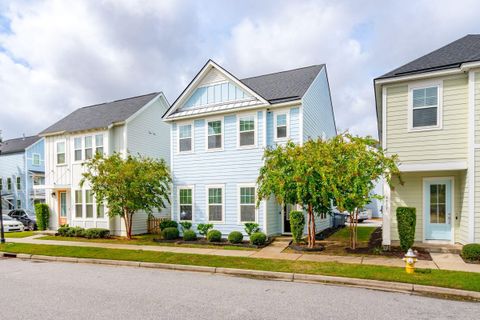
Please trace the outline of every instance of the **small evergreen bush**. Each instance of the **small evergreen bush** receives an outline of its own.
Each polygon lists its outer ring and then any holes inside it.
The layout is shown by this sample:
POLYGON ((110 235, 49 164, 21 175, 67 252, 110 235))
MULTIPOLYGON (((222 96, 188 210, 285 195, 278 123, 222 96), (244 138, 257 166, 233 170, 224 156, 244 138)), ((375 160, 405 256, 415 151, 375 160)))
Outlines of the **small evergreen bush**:
POLYGON ((44 203, 39 203, 35 204, 35 209, 36 221, 38 230, 47 230, 47 229, 49 225, 49 219, 50 213, 48 205, 44 203))
POLYGON ((250 237, 250 242, 253 246, 254 245, 260 246, 265 244, 267 239, 267 237, 265 233, 259 232, 255 232, 257 233, 253 233, 250 237))
POLYGON ((464 245, 462 249, 462 257, 467 260, 472 261, 480 261, 480 244, 466 244, 468 245, 464 245))
POLYGON ((179 237, 179 230, 175 227, 168 227, 164 229, 163 228, 162 235, 163 239, 167 240, 171 240, 178 239, 179 237))
POLYGON ((249 236, 253 234, 254 233, 258 232, 260 230, 259 228, 259 224, 255 223, 245 223, 245 231, 249 236))
POLYGON ((232 231, 228 236, 228 241, 233 244, 237 244, 242 243, 243 239, 243 235, 241 232, 237 231, 232 231))
POLYGON ((197 229, 200 234, 201 235, 205 237, 208 234, 209 230, 213 228, 213 224, 198 224, 197 227, 197 229))
POLYGON ((110 230, 101 228, 89 228, 91 229, 86 229, 84 232, 84 237, 90 239, 100 239, 109 238, 110 236, 110 230))
POLYGON ((408 207, 398 207, 396 210, 396 215, 398 227, 398 231, 400 242, 400 246, 403 251, 407 251, 413 245, 415 237, 416 215, 416 208, 408 207))
POLYGON ((85 229, 80 227, 70 227, 68 228, 66 236, 69 237, 84 237, 84 235, 85 229))
POLYGON ((301 242, 304 230, 305 224, 305 217, 302 211, 291 211, 290 214, 290 223, 293 241, 293 242, 297 244, 297 243, 301 242))
POLYGON ((167 228, 178 228, 178 224, 177 222, 172 220, 168 218, 162 218, 160 221, 159 226, 161 231, 162 231, 167 228))
POLYGON ((181 228, 182 226, 182 231, 190 230, 192 226, 192 223, 187 221, 182 221, 181 223, 180 221, 181 228))
POLYGON ((220 231, 216 230, 210 230, 207 235, 207 241, 212 242, 220 242, 221 240, 222 235, 220 231))
POLYGON ((196 231, 190 230, 185 230, 183 233, 183 240, 186 241, 193 241, 197 240, 197 236, 195 232, 196 231))

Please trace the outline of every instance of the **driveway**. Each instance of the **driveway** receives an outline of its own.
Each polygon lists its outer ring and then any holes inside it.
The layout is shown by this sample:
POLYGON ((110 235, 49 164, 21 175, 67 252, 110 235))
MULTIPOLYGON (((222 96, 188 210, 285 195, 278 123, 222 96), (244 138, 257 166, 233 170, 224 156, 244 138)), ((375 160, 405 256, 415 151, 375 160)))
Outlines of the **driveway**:
POLYGON ((399 293, 388 293, 363 289, 315 284, 268 281, 207 274, 112 266, 24 261, 17 259, 0 259, 0 307, 2 319, 57 319, 61 318, 76 319, 210 319, 350 319, 478 319, 480 304, 415 296, 399 293))

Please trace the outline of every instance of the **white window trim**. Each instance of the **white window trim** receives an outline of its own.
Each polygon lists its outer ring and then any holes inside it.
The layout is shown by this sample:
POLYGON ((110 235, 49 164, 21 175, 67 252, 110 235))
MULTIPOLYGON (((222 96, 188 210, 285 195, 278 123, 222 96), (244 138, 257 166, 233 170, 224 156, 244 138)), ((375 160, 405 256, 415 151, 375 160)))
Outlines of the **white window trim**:
POLYGON ((255 183, 239 183, 241 184, 237 184, 237 219, 238 225, 243 225, 246 223, 258 223, 259 218, 259 214, 258 209, 256 205, 257 192, 257 188, 255 183), (255 221, 241 221, 241 188, 245 188, 247 187, 251 187, 255 188, 255 200, 254 204, 255 208, 255 221))
POLYGON ((32 165, 35 166, 40 166, 41 164, 41 157, 40 153, 32 153, 32 165), (38 163, 35 163, 35 157, 38 156, 38 163))
POLYGON ((224 125, 224 121, 223 117, 219 118, 206 118, 205 121, 205 150, 208 152, 212 152, 223 151, 224 149, 224 138, 225 134, 224 125), (215 148, 209 149, 208 146, 208 122, 212 122, 215 121, 220 121, 221 123, 221 148, 215 148))
POLYGON ((84 162, 92 159, 95 157, 95 134, 89 134, 83 136, 83 160, 84 162), (86 154, 86 150, 91 148, 92 152, 91 158, 87 159, 86 154), (89 148, 86 147, 86 140, 89 136, 91 139, 91 147, 89 148))
POLYGON ((7 177, 6 180, 6 190, 8 191, 12 191, 13 188, 12 179, 11 177, 7 177))
POLYGON ((443 81, 430 81, 426 82, 420 82, 408 85, 408 132, 417 132, 426 131, 441 130, 443 127, 443 81), (437 93, 438 97, 437 102, 437 125, 433 126, 413 127, 413 90, 420 89, 430 88, 431 87, 437 87, 437 93))
POLYGON ((195 221, 195 190, 194 185, 181 185, 177 186, 177 217, 176 221, 181 222, 190 222, 194 223, 195 221), (192 219, 190 220, 181 220, 180 217, 180 205, 181 207, 180 200, 180 190, 182 190, 183 189, 191 189, 192 191, 192 219))
POLYGON ((94 145, 93 151, 93 156, 95 156, 97 152, 97 148, 101 147, 103 151, 102 150, 102 155, 105 155, 105 149, 104 147, 105 137, 103 133, 96 133, 98 134, 94 134, 93 137, 92 145, 94 145), (97 136, 102 136, 102 145, 97 145, 97 136))
MULTIPOLYGON (((75 209, 75 211, 73 215, 72 216, 74 220, 84 220, 86 216, 85 199, 85 193, 83 189, 74 189, 73 192, 73 205, 75 209), (82 214, 79 218, 79 216, 77 216, 77 205, 81 205, 82 209, 82 214), (79 191, 80 191, 81 195, 81 202, 77 202, 76 196, 76 192, 79 191)), ((60 201, 60 198, 57 200, 60 201)))
POLYGON ((176 127, 177 135, 177 139, 176 154, 190 154, 194 153, 195 145, 195 136, 194 121, 189 121, 187 122, 178 122, 176 127), (187 125, 191 125, 191 150, 189 151, 180 151, 180 126, 184 126, 187 125))
POLYGON ((95 201, 93 193, 91 189, 84 189, 82 199, 82 206, 84 206, 84 219, 90 221, 96 219, 95 205, 95 201), (91 205, 92 207, 92 217, 87 217, 87 205, 91 205), (92 199, 92 202, 88 203, 86 197, 87 191, 90 191, 92 199))
POLYGON ((273 112, 274 122, 274 141, 285 141, 289 139, 290 135, 290 130, 289 126, 290 122, 290 109, 286 109, 282 110, 277 110, 273 112), (281 115, 284 114, 286 115, 286 137, 277 138, 277 115, 281 115))
POLYGON ((205 195, 206 211, 205 209, 206 215, 206 219, 208 223, 217 224, 225 224, 225 185, 223 184, 214 184, 212 185, 206 185, 205 188, 205 195), (208 190, 211 188, 218 188, 222 189, 222 217, 221 221, 213 221, 209 219, 209 201, 208 196, 209 198, 209 194, 208 190))
POLYGON ((82 136, 75 136, 72 138, 73 144, 73 153, 72 155, 73 163, 82 163, 84 160, 85 159, 84 154, 84 137, 82 136), (80 150, 81 152, 81 160, 75 160, 75 152, 76 150, 80 150), (80 149, 76 149, 75 146, 75 139, 79 138, 81 142, 81 146, 80 149))
POLYGON ((68 161, 67 160, 67 146, 66 139, 64 139, 55 142, 55 165, 58 166, 66 166, 68 161), (65 149, 64 153, 65 155, 65 162, 63 163, 58 163, 58 146, 60 143, 64 143, 65 149))
POLYGON ((237 132, 237 149, 247 149, 256 148, 258 143, 257 141, 258 139, 258 114, 259 113, 256 112, 252 113, 241 113, 237 114, 236 120, 237 132), (254 135, 254 143, 253 145, 249 145, 241 146, 240 143, 240 122, 241 118, 249 117, 253 115, 254 121, 254 131, 253 129, 254 135))
POLYGON ((22 189, 22 183, 21 178, 20 176, 16 176, 15 179, 15 188, 17 191, 21 191, 22 189))

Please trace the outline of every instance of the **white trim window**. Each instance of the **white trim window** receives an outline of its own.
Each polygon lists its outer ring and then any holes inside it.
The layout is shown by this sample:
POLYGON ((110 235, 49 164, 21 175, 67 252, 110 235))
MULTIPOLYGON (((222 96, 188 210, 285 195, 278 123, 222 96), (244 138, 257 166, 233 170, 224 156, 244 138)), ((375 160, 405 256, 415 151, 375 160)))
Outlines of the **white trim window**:
POLYGON ((82 140, 82 138, 80 137, 75 137, 74 140, 74 161, 82 161, 83 159, 82 140))
POLYGON ((17 199, 16 203, 17 205, 18 206, 15 208, 20 209, 22 208, 22 203, 21 199, 17 199))
POLYGON ((415 131, 416 130, 420 130, 437 129, 441 127, 441 100, 442 95, 441 84, 428 84, 430 85, 416 86, 411 86, 409 90, 409 130, 415 131))
POLYGON ((10 177, 7 177, 6 181, 7 191, 11 191, 12 189, 12 181, 10 177))
POLYGON ((21 178, 22 177, 18 176, 16 178, 16 188, 18 191, 22 189, 21 178))
POLYGON ((222 148, 223 142, 222 144, 223 137, 222 133, 223 125, 223 121, 218 119, 219 120, 207 120, 207 149, 210 150, 217 150, 222 149, 222 148))
POLYGON ((239 191, 239 222, 242 224, 248 222, 257 222, 257 211, 255 202, 256 196, 256 190, 254 185, 240 185, 238 189, 239 191))
POLYGON ((238 141, 238 146, 243 147, 256 146, 256 119, 255 115, 247 115, 243 116, 238 116, 238 130, 239 134, 238 141))
POLYGON ((95 135, 95 153, 97 154, 103 155, 104 153, 104 149, 103 147, 104 143, 103 134, 99 134, 95 135))
POLYGON ((87 160, 92 159, 93 155, 93 140, 92 136, 86 136, 84 137, 85 151, 84 149, 85 155, 85 160, 87 160))
POLYGON ((40 166, 40 154, 38 153, 33 153, 32 156, 32 165, 35 166, 40 166))
POLYGON ((94 205, 93 194, 91 190, 85 190, 85 202, 86 214, 86 218, 93 218, 94 216, 94 205))
POLYGON ((82 190, 75 190, 75 217, 78 218, 83 218, 83 211, 82 190))
POLYGON ((66 145, 65 141, 60 141, 56 143, 56 164, 58 165, 62 165, 66 164, 66 145))
POLYGON ((0 192, 3 191, 3 177, 0 177, 0 192))
POLYGON ((178 125, 178 151, 179 153, 186 152, 192 152, 193 150, 193 137, 192 133, 193 129, 193 125, 191 123, 189 124, 178 125))
POLYGON ((207 213, 209 222, 214 222, 219 223, 223 222, 224 208, 224 185, 216 185, 214 186, 207 186, 207 213))
POLYGON ((96 218, 99 219, 104 219, 105 217, 105 205, 101 202, 100 202, 96 199, 95 198, 96 208, 96 218))
POLYGON ((288 137, 288 112, 286 111, 284 112, 280 112, 274 113, 274 117, 275 137, 276 140, 280 140, 287 139, 288 137))
POLYGON ((182 187, 178 190, 179 212, 179 220, 182 221, 193 221, 193 188, 191 187, 182 187))

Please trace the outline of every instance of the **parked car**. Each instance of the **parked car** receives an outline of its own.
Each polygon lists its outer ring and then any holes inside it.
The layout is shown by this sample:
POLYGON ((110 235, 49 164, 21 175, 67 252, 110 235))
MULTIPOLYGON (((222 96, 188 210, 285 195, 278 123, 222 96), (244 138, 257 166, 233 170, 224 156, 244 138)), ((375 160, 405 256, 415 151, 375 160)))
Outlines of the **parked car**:
POLYGON ((14 219, 7 215, 4 214, 2 215, 3 219, 3 224, 4 230, 5 232, 24 231, 24 226, 21 222, 14 219))
POLYGON ((16 220, 21 222, 25 227, 26 229, 31 230, 36 230, 37 226, 36 219, 36 217, 34 213, 30 211, 22 209, 17 209, 19 210, 11 210, 8 214, 10 217, 16 220))
MULTIPOLYGON (((360 223, 361 223, 366 220, 371 219, 371 212, 368 210, 364 208, 363 208, 359 210, 357 218, 357 222, 360 223)), ((347 220, 349 223, 350 221, 350 215, 347 220)))

